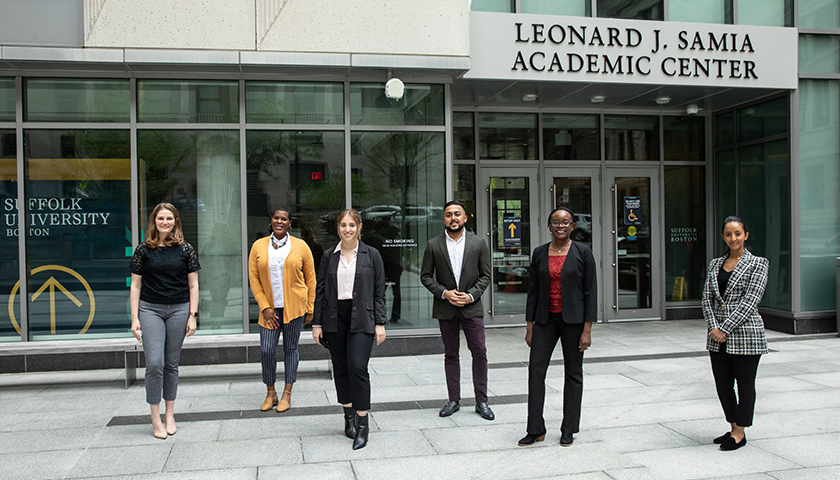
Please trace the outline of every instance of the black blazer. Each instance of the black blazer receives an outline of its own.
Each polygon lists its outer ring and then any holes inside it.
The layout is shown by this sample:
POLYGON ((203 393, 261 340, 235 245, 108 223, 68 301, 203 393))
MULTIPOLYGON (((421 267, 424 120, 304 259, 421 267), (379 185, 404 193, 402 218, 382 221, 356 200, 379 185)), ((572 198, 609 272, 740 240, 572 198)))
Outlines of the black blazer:
MULTIPOLYGON (((433 317, 438 319, 447 320, 454 318, 458 308, 441 298, 444 291, 457 289, 453 269, 451 265, 444 232, 440 235, 429 240, 426 246, 421 267, 421 282, 433 295, 433 317)), ((460 291, 472 295, 474 302, 461 308, 461 313, 468 318, 484 317, 484 312, 481 297, 483 293, 490 284, 491 272, 491 261, 489 248, 482 238, 464 230, 465 242, 460 282, 460 291)))
MULTIPOLYGON (((383 261, 378 251, 359 240, 356 260, 350 329, 351 333, 365 333, 373 335, 375 331, 375 325, 382 325, 386 324, 385 278, 383 261)), ((337 275, 339 260, 341 253, 332 247, 323 254, 317 275, 316 293, 312 326, 322 326, 324 331, 334 333, 338 331, 338 308, 337 275)))
MULTIPOLYGON (((596 265, 591 249, 587 246, 573 241, 570 247, 561 272, 561 298, 563 319, 566 323, 575 324, 586 322, 595 322, 597 318, 597 298, 596 265)), ((529 274, 529 286, 526 305, 526 321, 543 324, 549 321, 549 287, 550 281, 548 261, 548 248, 550 244, 544 244, 535 249, 531 259, 529 274)))

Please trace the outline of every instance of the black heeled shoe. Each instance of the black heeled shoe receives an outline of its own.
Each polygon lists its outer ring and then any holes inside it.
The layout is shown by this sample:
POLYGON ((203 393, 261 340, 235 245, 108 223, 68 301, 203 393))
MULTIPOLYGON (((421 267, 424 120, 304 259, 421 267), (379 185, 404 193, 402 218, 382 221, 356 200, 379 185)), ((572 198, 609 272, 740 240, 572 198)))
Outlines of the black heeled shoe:
POLYGON ((356 415, 355 421, 356 432, 353 443, 353 450, 357 450, 365 447, 368 441, 369 427, 369 415, 361 416, 356 415))
POLYGON ((574 441, 573 435, 574 434, 565 432, 561 432, 560 445, 564 447, 567 447, 572 445, 574 441))
POLYGON ((731 436, 731 432, 726 432, 726 433, 713 439, 713 443, 716 444, 721 444, 725 441, 731 436))
POLYGON ((529 446, 544 440, 546 433, 538 434, 530 434, 530 433, 518 441, 518 446, 529 446))
POLYGON ((737 442, 731 436, 720 444, 720 450, 729 451, 736 450, 746 445, 747 441, 745 435, 741 441, 737 442))
POLYGON ((355 439, 356 433, 356 429, 355 422, 356 414, 355 410, 351 407, 343 407, 344 413, 345 427, 344 431, 346 436, 351 439, 355 439))

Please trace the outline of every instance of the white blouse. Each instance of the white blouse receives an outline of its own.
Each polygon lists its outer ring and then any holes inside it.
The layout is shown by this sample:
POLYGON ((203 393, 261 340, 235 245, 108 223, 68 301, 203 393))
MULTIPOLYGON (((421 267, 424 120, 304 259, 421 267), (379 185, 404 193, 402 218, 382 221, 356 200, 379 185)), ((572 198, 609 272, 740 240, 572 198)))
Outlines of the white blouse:
POLYGON ((351 300, 353 297, 353 292, 355 277, 356 263, 358 247, 358 241, 349 262, 341 252, 341 243, 337 245, 334 251, 339 253, 339 260, 337 274, 337 286, 338 300, 351 300))
POLYGON ((268 266, 275 309, 284 307, 283 280, 284 265, 291 248, 289 235, 287 234, 283 240, 277 241, 273 234, 268 245, 268 266), (273 247, 279 244, 283 245, 278 248, 273 247))

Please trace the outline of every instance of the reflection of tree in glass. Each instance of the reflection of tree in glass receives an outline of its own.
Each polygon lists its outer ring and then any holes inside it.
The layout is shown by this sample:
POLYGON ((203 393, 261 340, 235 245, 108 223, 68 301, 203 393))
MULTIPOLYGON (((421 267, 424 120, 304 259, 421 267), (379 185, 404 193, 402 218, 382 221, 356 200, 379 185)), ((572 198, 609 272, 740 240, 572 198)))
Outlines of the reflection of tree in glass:
POLYGON ((130 180, 130 145, 128 132, 121 130, 88 130, 62 135, 65 152, 72 154, 74 158, 66 158, 52 162, 51 168, 56 178, 79 178, 87 180, 77 180, 74 187, 65 187, 63 194, 67 197, 96 198, 106 202, 123 203, 125 192, 120 189, 109 188, 102 180, 130 180))
POLYGON ((195 152, 195 135, 182 132, 172 131, 142 131, 137 133, 139 138, 138 144, 139 156, 147 206, 152 206, 165 200, 174 201, 170 194, 179 180, 173 177, 173 173, 183 170, 182 163, 195 152))

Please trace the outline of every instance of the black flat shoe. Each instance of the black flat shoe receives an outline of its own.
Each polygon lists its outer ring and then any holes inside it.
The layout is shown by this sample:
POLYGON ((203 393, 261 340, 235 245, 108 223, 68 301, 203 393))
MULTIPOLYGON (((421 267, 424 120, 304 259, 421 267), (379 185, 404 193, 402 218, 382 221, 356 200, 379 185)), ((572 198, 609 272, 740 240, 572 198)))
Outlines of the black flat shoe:
POLYGON ((446 417, 451 415, 460 410, 459 402, 455 401, 448 401, 443 407, 438 414, 442 417, 446 417))
POLYGON ((736 442, 733 437, 730 437, 724 441, 720 446, 720 450, 729 451, 736 450, 746 445, 747 441, 745 436, 740 442, 736 442))
POLYGON ((528 434, 517 442, 519 446, 528 446, 532 445, 537 442, 543 441, 545 437, 545 433, 537 435, 538 434, 528 434))
POLYGON ((483 418, 487 420, 494 420, 495 417, 493 412, 487 403, 482 402, 475 405, 475 411, 483 418))
POLYGON ((731 432, 726 432, 726 433, 713 439, 713 443, 716 444, 721 444, 731 436, 731 432))
POLYGON ((560 441, 561 446, 567 447, 572 445, 574 441, 572 433, 561 432, 561 436, 560 441))

